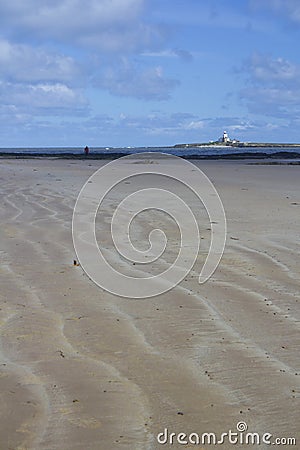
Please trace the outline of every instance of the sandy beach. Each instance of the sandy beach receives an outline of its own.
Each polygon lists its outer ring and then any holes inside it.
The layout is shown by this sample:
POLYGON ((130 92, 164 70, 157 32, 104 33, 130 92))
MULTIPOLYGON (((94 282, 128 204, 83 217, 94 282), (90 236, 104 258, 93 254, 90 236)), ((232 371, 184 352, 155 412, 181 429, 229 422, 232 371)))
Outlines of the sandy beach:
MULTIPOLYGON (((300 420, 300 352, 299 267, 300 165, 258 165, 244 161, 201 161, 195 162, 211 180, 220 194, 226 212, 228 229, 225 252, 217 270, 207 283, 199 286, 198 279, 202 257, 208 249, 210 231, 208 222, 203 225, 200 257, 190 274, 173 291, 148 299, 125 299, 108 293, 92 282, 80 267, 73 264, 76 255, 73 247, 71 225, 75 201, 84 183, 105 161, 81 161, 52 159, 2 159, 0 163, 1 193, 0 215, 1 351, 0 373, 1 415, 0 450, 90 450, 182 448, 209 448, 214 445, 158 444, 157 435, 167 429, 171 433, 214 433, 218 436, 236 428, 237 423, 243 421, 251 432, 272 434, 271 443, 277 438, 297 438, 299 443, 291 448, 300 448, 299 424, 300 420)), ((136 239, 142 242, 150 228, 161 225, 161 216, 143 217, 136 229, 136 239)), ((107 215, 102 234, 106 232, 111 210, 119 198, 116 192, 105 206, 107 215)), ((227 441, 219 448, 270 448, 267 444, 245 446, 241 443, 231 446, 227 441)), ((177 233, 170 226, 171 237, 177 233)))

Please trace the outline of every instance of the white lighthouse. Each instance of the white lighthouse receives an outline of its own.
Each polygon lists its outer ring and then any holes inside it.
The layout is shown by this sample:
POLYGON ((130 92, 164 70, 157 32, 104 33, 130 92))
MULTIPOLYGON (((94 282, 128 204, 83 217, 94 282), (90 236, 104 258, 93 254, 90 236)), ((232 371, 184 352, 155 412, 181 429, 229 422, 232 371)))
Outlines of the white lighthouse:
POLYGON ((222 141, 223 143, 227 143, 230 142, 230 141, 227 131, 224 131, 223 134, 222 141))

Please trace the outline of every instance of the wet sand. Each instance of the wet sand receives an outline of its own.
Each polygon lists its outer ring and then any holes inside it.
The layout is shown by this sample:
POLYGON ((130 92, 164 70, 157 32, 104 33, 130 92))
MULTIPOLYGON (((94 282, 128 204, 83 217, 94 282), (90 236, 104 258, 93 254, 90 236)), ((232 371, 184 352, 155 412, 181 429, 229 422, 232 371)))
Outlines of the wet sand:
MULTIPOLYGON (((105 162, 100 161, 34 160, 0 160, 1 193, 0 218, 1 222, 0 247, 1 318, 0 409, 1 418, 0 449, 88 450, 133 449, 160 449, 155 436, 166 428, 173 433, 235 432, 238 421, 245 421, 250 432, 271 433, 276 437, 296 437, 299 445, 300 351, 299 270, 300 166, 250 165, 245 161, 202 161, 196 163, 213 181, 222 199, 226 212, 228 229, 226 249, 220 265, 211 279, 203 285, 198 284, 199 265, 173 290, 154 298, 142 300, 125 299, 114 296, 97 287, 73 261, 76 257, 72 242, 71 225, 73 208, 80 189, 89 176, 105 162)), ((209 223, 203 230, 203 255, 209 242, 209 223)), ((202 448, 206 446, 174 444, 164 448, 202 448)), ((258 446, 234 445, 234 448, 270 448, 265 444, 258 446)), ((227 442, 219 448, 231 448, 227 442)), ((154 217, 152 225, 161 223, 154 217)))

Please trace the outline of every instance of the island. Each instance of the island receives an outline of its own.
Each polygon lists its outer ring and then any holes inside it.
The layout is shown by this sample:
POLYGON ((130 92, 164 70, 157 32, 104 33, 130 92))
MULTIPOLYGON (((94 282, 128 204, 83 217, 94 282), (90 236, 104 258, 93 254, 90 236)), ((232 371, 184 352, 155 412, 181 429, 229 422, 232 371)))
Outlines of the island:
POLYGON ((227 131, 224 131, 222 137, 215 141, 204 142, 200 143, 194 143, 176 144, 172 147, 176 148, 180 148, 203 147, 234 147, 239 148, 237 147, 256 148, 268 147, 277 148, 275 147, 282 148, 300 148, 300 143, 278 143, 256 142, 243 142, 236 139, 231 139, 228 135, 227 131))

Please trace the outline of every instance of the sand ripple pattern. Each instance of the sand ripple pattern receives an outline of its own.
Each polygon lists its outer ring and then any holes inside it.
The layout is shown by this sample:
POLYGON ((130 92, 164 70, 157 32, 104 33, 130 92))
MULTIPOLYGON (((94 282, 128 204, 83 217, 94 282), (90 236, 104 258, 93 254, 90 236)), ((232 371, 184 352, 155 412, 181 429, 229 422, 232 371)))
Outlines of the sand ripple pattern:
MULTIPOLYGON (((73 266, 74 255, 71 232, 72 211, 81 185, 95 170, 88 162, 28 161, 2 161, 0 171, 3 182, 0 188, 3 201, 0 206, 1 223, 0 274, 1 284, 0 335, 1 449, 38 450, 159 449, 155 437, 164 427, 176 432, 226 432, 242 420, 248 424, 248 431, 272 432, 276 436, 298 436, 300 384, 299 337, 299 247, 295 238, 298 232, 297 211, 283 198, 278 202, 278 194, 266 186, 264 199, 254 185, 261 182, 256 167, 209 165, 205 168, 216 183, 219 177, 222 182, 222 196, 229 221, 229 237, 222 263, 209 282, 199 286, 198 278, 210 241, 210 230, 202 229, 203 254, 199 254, 194 268, 175 289, 150 299, 126 299, 111 295, 91 282, 79 266, 73 266), (290 214, 289 236, 278 222, 281 218, 275 215, 266 233, 250 202, 267 206, 275 203, 276 198, 285 217, 290 214), (245 201, 244 195, 248 196, 248 212, 243 207, 245 201), (241 191, 246 181, 250 180, 246 191, 241 191), (235 202, 231 202, 233 181, 235 202)), ((144 238, 148 218, 142 216, 136 227, 137 239, 144 238)), ((147 264, 131 268, 136 277, 142 270, 147 275, 147 264)), ((295 168, 284 167, 289 181, 295 168)), ((112 216, 112 206, 106 203, 107 220, 112 216)), ((161 225, 160 218, 154 218, 150 226, 161 225)), ((169 263, 162 260, 160 269, 169 263)), ((289 186, 289 197, 294 192, 289 186)), ((105 230, 105 221, 99 225, 105 230)))
POLYGON ((158 176, 170 179, 190 189, 204 206, 211 221, 211 241, 209 251, 199 276, 199 282, 203 283, 209 279, 217 268, 224 250, 226 237, 226 221, 224 209, 220 198, 214 186, 207 176, 197 167, 189 162, 174 156, 157 153, 142 153, 138 156, 132 155, 115 160, 98 169, 84 185, 77 199, 74 210, 72 226, 74 246, 81 265, 89 277, 99 286, 116 295, 129 298, 148 298, 167 292, 183 280, 193 267, 198 256, 200 241, 198 223, 189 205, 170 189, 152 186, 132 192, 120 201, 111 219, 111 236, 118 256, 132 263, 150 266, 166 252, 167 240, 166 233, 158 227, 150 231, 148 238, 148 248, 144 250, 138 249, 132 241, 130 230, 133 222, 140 213, 150 210, 163 212, 173 219, 179 230, 180 243, 175 260, 162 273, 149 275, 136 277, 117 270, 106 259, 96 238, 95 224, 97 212, 103 200, 113 188, 118 188, 122 194, 122 183, 129 182, 135 177, 158 176))

